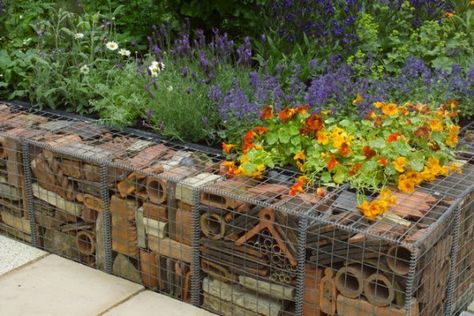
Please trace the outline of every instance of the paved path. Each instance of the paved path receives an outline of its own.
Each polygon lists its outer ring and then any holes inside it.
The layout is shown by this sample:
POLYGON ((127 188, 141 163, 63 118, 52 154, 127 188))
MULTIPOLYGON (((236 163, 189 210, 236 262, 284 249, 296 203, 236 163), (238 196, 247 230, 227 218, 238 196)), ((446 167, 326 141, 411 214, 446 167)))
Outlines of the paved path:
POLYGON ((186 315, 199 316, 210 316, 214 314, 154 292, 146 291, 142 286, 71 261, 42 251, 0 235, 0 312, 1 316, 33 315, 37 316, 92 315, 122 316, 133 315, 155 315, 178 316, 186 315))

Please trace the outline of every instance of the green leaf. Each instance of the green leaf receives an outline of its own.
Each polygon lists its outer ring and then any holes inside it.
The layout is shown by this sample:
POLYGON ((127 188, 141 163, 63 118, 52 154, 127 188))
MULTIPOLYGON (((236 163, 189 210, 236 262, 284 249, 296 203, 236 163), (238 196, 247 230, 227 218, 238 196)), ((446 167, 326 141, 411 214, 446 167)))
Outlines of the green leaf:
POLYGON ((353 121, 352 123, 351 121, 347 119, 343 119, 343 120, 339 122, 339 126, 340 125, 343 127, 347 127, 353 125, 353 121))
POLYGON ((326 172, 323 172, 321 176, 321 180, 323 183, 327 183, 330 182, 332 178, 331 179, 331 174, 329 172, 325 171, 326 172))
POLYGON ((381 149, 385 147, 385 143, 384 139, 379 137, 380 138, 373 139, 375 140, 370 141, 369 146, 376 149, 381 149))
POLYGON ((338 184, 341 184, 345 179, 345 174, 343 170, 342 169, 338 169, 336 173, 333 177, 334 182, 338 184))
POLYGON ((294 125, 292 125, 293 126, 290 126, 289 133, 292 137, 293 136, 299 135, 299 130, 298 126, 294 125))
POLYGON ((278 135, 274 132, 270 132, 266 134, 266 142, 270 145, 271 145, 275 144, 278 140, 278 135))
POLYGON ((418 172, 422 171, 424 166, 424 162, 423 160, 413 159, 415 160, 410 160, 410 164, 413 169, 418 172))
POLYGON ((301 142, 301 141, 300 137, 291 137, 291 143, 296 146, 298 146, 301 142))
POLYGON ((280 129, 278 133, 279 141, 283 144, 287 144, 289 141, 290 140, 290 136, 284 128, 280 129))

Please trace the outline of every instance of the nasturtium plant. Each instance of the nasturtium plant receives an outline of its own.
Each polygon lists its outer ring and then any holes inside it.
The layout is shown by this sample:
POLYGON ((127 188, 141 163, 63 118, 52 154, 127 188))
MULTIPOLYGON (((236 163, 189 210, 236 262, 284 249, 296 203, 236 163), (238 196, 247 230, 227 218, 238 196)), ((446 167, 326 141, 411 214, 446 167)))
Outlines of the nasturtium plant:
POLYGON ((460 172, 460 168, 454 160, 454 148, 458 141, 459 127, 456 123, 457 111, 457 100, 450 100, 435 109, 425 104, 408 103, 400 105, 393 103, 375 102, 367 117, 361 120, 331 117, 329 112, 310 113, 310 106, 304 105, 286 108, 275 114, 271 105, 265 107, 257 124, 245 134, 241 144, 223 144, 224 151, 230 157, 236 157, 236 161, 230 160, 224 163, 230 176, 239 175, 263 177, 266 167, 293 165, 303 174, 291 188, 290 195, 296 195, 303 192, 306 185, 325 187, 348 183, 362 196, 365 191, 380 192, 379 197, 369 202, 361 198, 359 208, 367 217, 372 219, 386 211, 389 206, 395 203, 388 187, 395 187, 402 192, 409 193, 413 192, 416 186, 425 181, 432 181, 438 176, 445 176, 452 171, 460 172))

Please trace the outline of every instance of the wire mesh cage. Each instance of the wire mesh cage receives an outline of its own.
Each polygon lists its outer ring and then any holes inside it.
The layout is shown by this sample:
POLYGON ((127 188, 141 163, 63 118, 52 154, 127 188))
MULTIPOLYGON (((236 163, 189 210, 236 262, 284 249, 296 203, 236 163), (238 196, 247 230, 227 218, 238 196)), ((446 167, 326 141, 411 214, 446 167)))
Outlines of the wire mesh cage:
MULTIPOLYGON (((462 131, 457 160, 462 166, 462 174, 455 173, 419 187, 412 195, 393 190, 397 201, 390 211, 376 220, 369 220, 360 213, 355 192, 345 185, 335 188, 306 187, 304 193, 289 195, 290 188, 300 174, 294 170, 275 168, 259 179, 229 176, 222 167, 223 156, 189 145, 167 142, 147 135, 109 129, 88 120, 16 107, 0 106, 0 231, 44 249, 141 284, 148 288, 223 315, 454 315, 473 299, 473 205, 474 161, 469 126, 462 131)), ((366 200, 379 200, 379 194, 366 192, 366 200)))

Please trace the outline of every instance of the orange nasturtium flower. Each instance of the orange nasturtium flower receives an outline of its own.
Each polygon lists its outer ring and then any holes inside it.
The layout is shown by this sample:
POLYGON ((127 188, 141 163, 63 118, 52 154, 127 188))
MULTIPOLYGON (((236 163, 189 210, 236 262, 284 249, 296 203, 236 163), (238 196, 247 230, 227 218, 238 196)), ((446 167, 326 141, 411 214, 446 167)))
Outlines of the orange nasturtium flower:
POLYGON ((381 156, 378 161, 381 166, 385 166, 389 163, 388 162, 385 157, 381 156))
POLYGON ((376 152, 368 146, 364 146, 363 149, 363 153, 366 158, 366 159, 370 159, 376 155, 376 152))
POLYGON ((346 143, 348 142, 343 142, 340 148, 339 147, 339 152, 343 157, 347 157, 350 153, 350 149, 348 144, 346 143))
POLYGON ((453 147, 458 143, 458 134, 460 127, 457 125, 450 125, 452 126, 448 126, 448 136, 445 141, 446 145, 453 147))
POLYGON ((376 108, 380 108, 384 106, 385 104, 384 102, 378 101, 376 102, 373 103, 373 104, 376 108))
POLYGON ((386 212, 389 207, 396 204, 396 199, 392 194, 390 190, 383 189, 379 196, 377 198, 370 202, 366 200, 361 204, 358 207, 366 218, 372 220, 376 219, 380 215, 386 212))
POLYGON ((362 166, 362 163, 357 163, 350 169, 352 170, 349 170, 348 174, 350 175, 348 176, 353 176, 358 173, 362 166))
POLYGON ((384 104, 382 107, 382 111, 385 115, 389 116, 393 116, 397 114, 398 114, 399 111, 397 105, 394 103, 387 103, 389 104, 384 104))
POLYGON ((255 129, 256 132, 260 134, 265 134, 268 130, 268 128, 261 126, 256 126, 255 129))
POLYGON ((426 126, 421 126, 415 130, 415 136, 419 138, 428 138, 430 134, 430 131, 428 127, 426 126))
POLYGON ((296 162, 296 164, 299 170, 302 172, 304 171, 304 162, 306 158, 304 152, 305 151, 301 151, 297 153, 296 153, 293 158, 296 162))
POLYGON ((322 129, 323 125, 323 121, 320 115, 316 114, 313 114, 307 118, 306 121, 306 126, 308 129, 313 131, 316 132, 322 129))
POLYGON ((327 167, 328 170, 330 170, 334 169, 337 163, 336 157, 333 155, 332 155, 329 160, 326 167, 327 167))
POLYGON ((327 132, 323 130, 319 130, 316 134, 317 143, 323 145, 327 145, 329 143, 329 139, 328 134, 327 132))
POLYGON ((226 166, 227 172, 228 174, 232 175, 236 175, 238 170, 235 165, 235 162, 233 161, 225 161, 222 163, 225 168, 226 166))
POLYGON ((401 191, 407 193, 412 193, 414 190, 416 183, 415 185, 415 181, 412 179, 403 174, 399 177, 397 188, 401 191))
POLYGON ((408 160, 404 157, 398 157, 393 161, 393 165, 396 171, 400 172, 398 173, 403 173, 404 171, 404 167, 407 161, 408 160))
POLYGON ((443 131, 443 124, 437 119, 432 119, 429 123, 430 129, 435 132, 439 132, 443 131))
POLYGON ((262 111, 261 116, 260 114, 260 119, 263 120, 267 120, 272 118, 273 116, 273 109, 271 105, 267 105, 262 111))
POLYGON ((399 138, 400 134, 399 132, 394 132, 396 133, 391 133, 387 138, 387 142, 390 143, 391 143, 395 141, 399 138))
POLYGON ((252 130, 249 130, 244 137, 243 142, 242 149, 243 153, 245 153, 254 146, 253 142, 253 138, 255 134, 252 130))
POLYGON ((454 15, 454 11, 452 12, 446 11, 444 14, 444 16, 448 18, 452 18, 454 15))
POLYGON ((224 152, 224 153, 229 154, 231 152, 232 148, 233 148, 237 145, 231 144, 227 144, 223 142, 222 144, 222 148, 224 152))
POLYGON ((305 114, 309 111, 310 107, 310 105, 308 104, 304 104, 306 105, 301 105, 295 108, 295 113, 304 114, 305 114))
POLYGON ((284 122, 285 122, 289 120, 294 117, 295 113, 296 115, 297 113, 296 109, 289 107, 287 107, 279 112, 278 115, 279 119, 284 122))
POLYGON ((303 186, 308 182, 308 178, 305 176, 300 176, 299 178, 298 176, 297 182, 291 186, 289 194, 292 196, 295 196, 298 192, 303 193, 304 191, 303 186))

